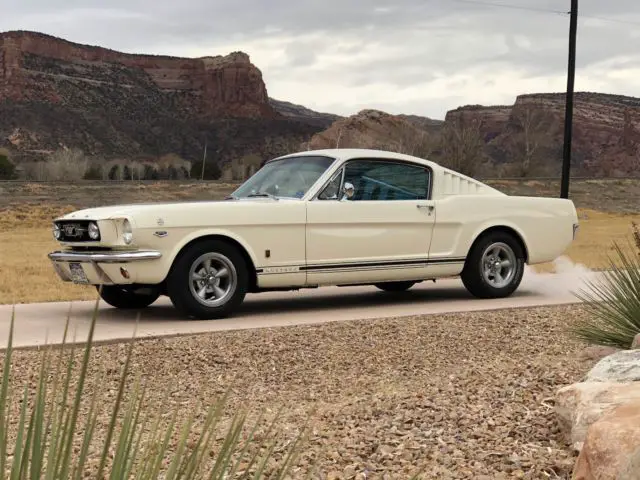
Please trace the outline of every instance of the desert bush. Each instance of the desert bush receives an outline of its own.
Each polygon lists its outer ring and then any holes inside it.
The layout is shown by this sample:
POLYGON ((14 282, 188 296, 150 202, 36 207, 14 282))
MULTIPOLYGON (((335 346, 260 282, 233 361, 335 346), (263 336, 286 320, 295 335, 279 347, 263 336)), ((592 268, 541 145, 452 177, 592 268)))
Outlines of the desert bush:
POLYGON ((77 365, 74 345, 65 367, 64 358, 69 319, 53 372, 50 347, 44 348, 35 387, 26 384, 16 399, 9 394, 13 389, 11 376, 15 311, 12 316, 0 388, 0 472, 13 478, 89 478, 123 479, 128 478, 146 479, 245 478, 285 478, 297 458, 303 435, 277 442, 274 432, 277 418, 262 433, 259 429, 263 420, 261 415, 252 428, 246 431, 247 414, 240 410, 232 417, 227 432, 221 432, 226 394, 210 406, 202 417, 202 428, 195 429, 197 412, 192 412, 181 425, 177 424, 177 407, 172 411, 166 408, 169 395, 164 394, 163 408, 152 410, 145 395, 146 390, 140 379, 128 383, 134 342, 128 345, 112 409, 101 396, 100 385, 91 393, 87 392, 87 373, 90 367, 98 304, 97 300, 81 362, 77 365), (99 417, 109 420, 107 431, 96 434, 99 417), (263 439, 258 441, 256 433, 263 439))
POLYGON ((615 255, 609 258, 609 268, 602 273, 604 278, 587 282, 589 287, 578 292, 577 296, 583 301, 589 316, 576 322, 572 328, 573 333, 580 339, 591 344, 616 347, 629 350, 635 336, 640 333, 640 230, 636 222, 632 223, 633 237, 630 252, 625 250, 618 244, 614 242, 615 255))
POLYGON ((14 163, 10 159, 8 155, 1 151, 0 152, 0 179, 5 179, 10 180, 16 178, 16 167, 14 163))
POLYGON ((91 165, 90 161, 80 149, 60 149, 51 154, 47 159, 28 162, 23 164, 24 175, 27 180, 46 181, 70 181, 81 180, 86 177, 91 165))
POLYGON ((214 159, 209 159, 205 165, 204 174, 203 178, 202 175, 202 160, 196 162, 191 166, 190 177, 195 179, 199 179, 202 177, 204 180, 217 180, 221 178, 222 172, 219 166, 214 159))
POLYGON ((158 158, 157 161, 160 179, 181 179, 190 177, 192 170, 192 164, 190 161, 186 160, 175 154, 165 154, 158 158))
POLYGON ((43 180, 57 181, 58 180, 79 180, 83 179, 90 165, 88 160, 80 149, 59 149, 53 153, 47 161, 46 166, 47 178, 43 180))

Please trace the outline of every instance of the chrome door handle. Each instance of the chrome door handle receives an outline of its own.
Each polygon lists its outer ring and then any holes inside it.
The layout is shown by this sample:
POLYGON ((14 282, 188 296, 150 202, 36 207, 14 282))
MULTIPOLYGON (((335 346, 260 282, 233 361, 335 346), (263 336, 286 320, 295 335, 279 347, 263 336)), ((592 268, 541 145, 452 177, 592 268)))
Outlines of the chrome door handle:
POLYGON ((434 209, 434 207, 433 205, 429 205, 419 204, 417 206, 418 209, 427 209, 428 211, 428 212, 429 217, 434 209))

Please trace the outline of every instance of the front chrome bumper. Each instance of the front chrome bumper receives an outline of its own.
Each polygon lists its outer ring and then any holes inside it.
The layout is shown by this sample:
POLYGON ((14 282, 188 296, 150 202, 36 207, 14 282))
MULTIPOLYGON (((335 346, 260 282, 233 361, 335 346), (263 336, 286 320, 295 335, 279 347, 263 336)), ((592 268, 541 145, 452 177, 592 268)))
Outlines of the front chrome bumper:
POLYGON ((161 258, 161 252, 153 250, 109 251, 76 251, 66 250, 53 252, 48 255, 58 276, 64 281, 70 281, 75 283, 101 285, 136 283, 136 272, 127 270, 126 263, 148 260, 155 260, 161 258))
POLYGON ((149 260, 161 258, 162 254, 158 251, 150 250, 138 250, 134 251, 99 251, 95 252, 89 251, 84 252, 72 251, 59 251, 53 252, 48 255, 52 261, 73 262, 86 262, 109 263, 119 263, 143 260, 149 260))

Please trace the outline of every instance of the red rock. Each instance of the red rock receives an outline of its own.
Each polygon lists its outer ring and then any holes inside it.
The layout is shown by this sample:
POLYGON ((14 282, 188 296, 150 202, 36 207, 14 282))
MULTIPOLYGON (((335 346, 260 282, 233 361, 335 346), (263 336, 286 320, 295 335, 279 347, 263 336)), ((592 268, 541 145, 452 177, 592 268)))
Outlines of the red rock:
POLYGON ((616 480, 628 467, 640 445, 640 401, 635 401, 620 406, 590 426, 588 430, 584 445, 577 460, 573 474, 573 480, 616 480))
MULTIPOLYGON (((621 176, 637 172, 640 168, 640 98, 589 92, 576 92, 574 104, 574 125, 573 142, 580 173, 591 175, 621 176)), ((481 131, 486 142, 506 153, 507 160, 511 156, 508 151, 509 142, 513 140, 512 133, 518 128, 515 120, 519 114, 528 109, 542 113, 545 119, 542 123, 544 131, 538 132, 543 135, 549 147, 557 149, 562 146, 565 99, 565 93, 537 93, 518 96, 512 106, 495 106, 467 105, 448 112, 444 122, 452 122, 455 118, 474 119, 481 121, 481 131)), ((554 162, 559 165, 560 157, 556 157, 554 162)))
POLYGON ((14 31, 0 34, 0 101, 7 99, 22 101, 47 99, 51 102, 61 102, 63 97, 56 89, 56 81, 38 81, 39 78, 47 79, 56 74, 49 71, 37 71, 38 62, 61 62, 72 74, 72 81, 91 83, 93 79, 83 77, 83 72, 104 68, 106 64, 118 64, 131 69, 140 69, 147 73, 162 92, 180 94, 179 99, 185 108, 203 116, 222 115, 255 118, 274 118, 279 116, 270 104, 260 70, 251 63, 248 54, 241 52, 235 52, 225 56, 194 58, 128 54, 104 48, 73 43, 56 37, 32 32, 14 31))
POLYGON ((427 156, 430 142, 423 125, 417 126, 409 117, 389 114, 381 111, 370 109, 365 109, 354 115, 337 120, 327 129, 314 135, 308 143, 308 149, 320 149, 340 147, 345 148, 375 148, 390 149, 404 153, 427 156), (424 134, 423 142, 421 139, 424 134))

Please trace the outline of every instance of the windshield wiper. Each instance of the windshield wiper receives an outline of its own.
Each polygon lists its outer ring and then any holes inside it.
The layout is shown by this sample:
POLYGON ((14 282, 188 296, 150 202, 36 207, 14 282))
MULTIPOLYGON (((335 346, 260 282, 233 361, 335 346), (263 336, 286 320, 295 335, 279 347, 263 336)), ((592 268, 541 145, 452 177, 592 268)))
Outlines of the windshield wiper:
POLYGON ((249 197, 265 197, 270 198, 275 200, 279 200, 280 199, 276 196, 272 194, 264 192, 260 192, 256 193, 253 193, 246 196, 249 197))

